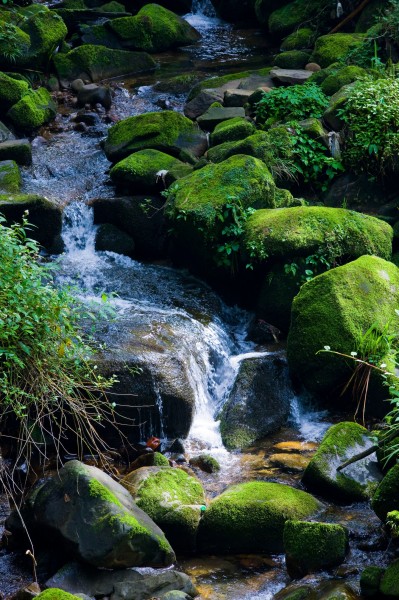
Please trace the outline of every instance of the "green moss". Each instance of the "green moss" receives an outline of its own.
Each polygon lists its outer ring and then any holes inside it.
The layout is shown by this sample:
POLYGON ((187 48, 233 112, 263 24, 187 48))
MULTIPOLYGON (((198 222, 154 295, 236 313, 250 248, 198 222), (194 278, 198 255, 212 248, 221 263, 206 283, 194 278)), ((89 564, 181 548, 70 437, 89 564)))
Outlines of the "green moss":
POLYGON ((283 531, 285 522, 289 519, 302 519, 312 516, 321 508, 321 504, 312 496, 304 492, 282 484, 261 482, 250 482, 232 486, 211 502, 202 519, 199 534, 199 542, 202 550, 221 553, 226 552, 280 552, 283 548, 283 531))
POLYGON ((212 78, 203 80, 192 88, 188 96, 187 101, 189 101, 196 97, 203 89, 214 89, 222 86, 231 81, 248 78, 252 75, 266 76, 270 73, 271 67, 267 67, 262 69, 256 70, 250 70, 221 76, 213 77, 212 78))
POLYGON ((166 456, 163 455, 159 452, 155 452, 154 455, 154 466, 169 466, 169 461, 166 456))
POLYGON ((322 90, 326 95, 331 96, 340 90, 343 86, 356 81, 367 75, 367 71, 363 68, 352 65, 342 68, 328 75, 321 85, 322 90))
POLYGON ((99 12, 103 12, 112 13, 110 12, 118 13, 122 13, 126 11, 125 6, 122 4, 114 0, 111 1, 99 7, 98 10, 99 12))
POLYGON ((275 10, 270 16, 268 22, 270 33, 275 34, 280 36, 284 36, 292 32, 295 28, 299 27, 304 23, 309 23, 313 21, 320 27, 325 23, 329 21, 330 16, 331 2, 328 0, 296 0, 275 10))
POLYGON ((189 464, 194 466, 198 466, 202 470, 209 473, 214 473, 220 471, 220 464, 215 458, 210 455, 206 454, 201 454, 190 459, 189 464))
POLYGON ((380 567, 373 566, 369 566, 364 569, 361 574, 360 581, 360 589, 363 596, 368 597, 377 597, 379 590, 381 579, 385 569, 380 567))
POLYGON ((115 495, 105 486, 95 479, 91 479, 89 483, 89 492, 90 496, 94 498, 101 499, 102 501, 110 503, 120 507, 122 507, 121 503, 115 495))
MULTIPOLYGON (((150 533, 146 527, 139 523, 139 521, 132 515, 124 513, 118 513, 113 515, 107 514, 102 517, 106 522, 110 524, 113 530, 116 526, 118 531, 120 524, 127 527, 129 531, 129 537, 132 538, 142 535, 147 537, 150 533)), ((169 545, 166 545, 167 549, 170 551, 169 545)), ((159 535, 159 541, 163 540, 159 535)))
POLYGON ((309 28, 300 28, 288 36, 284 39, 281 45, 281 50, 286 51, 307 49, 313 47, 316 36, 315 32, 309 28))
POLYGON ((36 69, 39 65, 47 67, 57 47, 62 44, 67 34, 67 28, 61 17, 53 11, 41 11, 28 19, 25 26, 26 30, 30 37, 31 42, 27 59, 27 63, 34 65, 36 69))
POLYGON ((36 595, 37 600, 79 600, 79 598, 74 595, 57 588, 49 588, 40 593, 37 597, 36 595))
POLYGON ((388 567, 383 574, 380 583, 379 590, 381 594, 385 597, 390 598, 399 598, 399 559, 395 559, 388 567))
POLYGON ((323 68, 327 67, 345 56, 349 52, 362 45, 364 38, 363 34, 336 33, 322 36, 317 39, 313 53, 310 60, 318 64, 323 68))
POLYGON ((283 539, 286 556, 286 564, 290 577, 299 578, 309 573, 333 567, 342 563, 348 550, 348 531, 340 525, 315 522, 289 520, 285 523, 283 539))
POLYGON ((391 255, 392 229, 389 225, 378 219, 356 212, 338 208, 301 206, 282 209, 278 211, 266 210, 258 210, 249 218, 246 224, 245 242, 249 248, 255 243, 260 243, 264 252, 267 256, 274 257, 308 256, 328 246, 331 263, 342 257, 351 257, 355 258, 367 254, 374 254, 389 260, 391 255))
POLYGON ((21 177, 17 162, 10 160, 8 161, 0 161, 0 190, 7 192, 13 193, 17 193, 19 191, 21 184, 21 177))
POLYGON ((7 112, 6 111, 13 105, 17 103, 23 96, 28 91, 29 87, 28 83, 24 81, 19 81, 5 74, 0 72, 0 110, 7 112))
POLYGON ((303 69, 309 61, 310 53, 298 50, 292 50, 283 52, 277 55, 274 61, 274 64, 279 67, 285 69, 303 69))
POLYGON ((245 138, 255 132, 255 125, 243 117, 234 117, 236 118, 229 119, 216 125, 214 130, 210 137, 210 142, 212 146, 214 146, 230 141, 236 141, 245 138))
POLYGON ((374 511, 381 520, 385 521, 388 513, 399 509, 399 465, 394 465, 388 472, 377 488, 372 500, 372 507, 374 511))
POLYGON ((45 124, 55 117, 56 111, 56 107, 54 102, 51 97, 50 93, 44 88, 40 88, 36 90, 31 90, 27 93, 8 111, 7 115, 18 129, 31 131, 45 124))
POLYGON ((27 62, 27 58, 30 46, 30 38, 28 34, 12 23, 7 23, 0 21, 0 66, 18 66, 23 65, 27 62))

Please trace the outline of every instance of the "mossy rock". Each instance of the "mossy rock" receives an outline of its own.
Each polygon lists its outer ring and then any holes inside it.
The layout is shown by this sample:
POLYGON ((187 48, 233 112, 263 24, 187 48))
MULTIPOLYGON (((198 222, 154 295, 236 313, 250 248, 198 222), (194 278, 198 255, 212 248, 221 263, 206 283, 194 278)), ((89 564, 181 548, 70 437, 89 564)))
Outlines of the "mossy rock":
POLYGON ((250 78, 251 76, 266 77, 270 74, 271 66, 256 70, 249 70, 241 72, 227 74, 227 75, 218 76, 203 80, 192 88, 186 100, 189 101, 196 97, 202 90, 219 88, 232 81, 236 81, 242 79, 250 78))
POLYGON ((38 600, 80 600, 79 597, 72 594, 63 590, 56 588, 48 588, 35 597, 38 600))
POLYGON ((323 115, 323 119, 331 129, 335 131, 339 131, 344 127, 344 123, 339 113, 340 109, 342 109, 351 93, 355 84, 351 83, 341 87, 336 93, 331 96, 329 104, 323 115))
POLYGON ((383 574, 380 582, 379 591, 383 598, 395 599, 399 599, 399 559, 396 559, 390 564, 383 574))
POLYGON ((192 44, 196 42, 200 38, 200 34, 186 21, 169 10, 157 4, 147 4, 140 10, 136 16, 117 18, 108 22, 108 26, 118 37, 124 46, 135 49, 142 50, 149 52, 161 52, 176 47, 192 44))
POLYGON ((32 131, 47 123, 55 117, 56 113, 56 106, 49 92, 44 88, 39 88, 36 90, 31 90, 24 95, 17 103, 12 106, 7 115, 17 129, 25 131, 32 131))
POLYGON ((269 170, 263 162, 250 156, 236 155, 218 164, 210 164, 173 184, 168 191, 167 215, 175 233, 175 237, 179 252, 197 268, 202 269, 215 264, 218 258, 217 245, 223 243, 223 230, 226 225, 220 217, 226 209, 226 204, 237 204, 241 211, 253 207, 265 206, 274 207, 276 187, 269 170))
POLYGON ((10 139, 0 143, 0 160, 14 160, 18 165, 25 166, 29 166, 32 162, 32 152, 31 145, 28 139, 20 139, 16 140, 10 139))
POLYGON ((17 193, 20 189, 21 183, 21 176, 20 171, 16 162, 12 160, 8 160, 6 161, 0 161, 0 191, 3 192, 17 193))
POLYGON ((369 500, 382 475, 378 467, 375 453, 346 467, 341 471, 337 471, 337 467, 354 456, 372 447, 375 443, 370 433, 359 424, 351 422, 342 422, 330 427, 324 437, 316 453, 312 458, 304 473, 302 481, 309 490, 317 493, 327 498, 346 503, 369 500))
MULTIPOLYGON (((41 540, 58 536, 64 547, 71 550, 76 558, 93 566, 111 569, 120 569, 138 566, 169 566, 175 561, 175 555, 163 533, 144 511, 137 506, 127 490, 98 468, 74 460, 69 462, 51 478, 47 480, 29 496, 21 510, 30 532, 34 539, 39 535, 41 540)), ((8 520, 8 526, 16 532, 23 527, 16 512, 8 520)))
POLYGON ((385 571, 385 569, 381 567, 373 566, 369 566, 364 569, 361 574, 360 581, 360 586, 361 594, 365 597, 372 597, 377 598, 379 594, 379 589, 382 576, 385 571))
POLYGON ((273 600, 317 600, 317 592, 314 591, 310 585, 293 585, 292 584, 284 588, 273 597, 273 600))
MULTIPOLYGON (((63 20, 56 12, 48 10, 41 10, 30 17, 22 27, 29 35, 31 44, 24 65, 36 68, 40 66, 47 67, 52 57, 56 50, 63 42, 67 34, 67 28, 63 20)), ((16 65, 22 66, 17 59, 16 65)))
POLYGON ((192 166, 188 165, 169 155, 157 150, 147 149, 132 154, 118 163, 111 169, 110 174, 111 178, 116 185, 125 189, 131 193, 142 193, 159 191, 163 190, 178 179, 187 175, 192 172, 192 166))
POLYGON ((310 53, 299 50, 289 50, 281 53, 276 56, 274 63, 277 67, 285 69, 302 69, 309 63, 310 53))
POLYGON ((220 471, 220 465, 218 461, 212 456, 208 454, 201 454, 190 458, 189 462, 190 466, 194 466, 207 473, 215 473, 220 471))
POLYGON ((288 4, 290 0, 255 0, 255 14, 258 21, 261 25, 267 25, 269 16, 272 12, 280 7, 284 4, 288 4))
POLYGON ((285 522, 289 519, 305 519, 314 516, 322 508, 322 504, 311 495, 283 484, 256 481, 234 485, 212 500, 204 514, 201 523, 198 536, 198 545, 200 550, 204 552, 227 553, 261 552, 272 553, 283 552, 283 532, 285 522))
POLYGON ((115 163, 136 151, 152 148, 178 157, 190 155, 194 157, 200 157, 205 150, 207 145, 206 135, 189 119, 174 111, 163 111, 161 112, 152 112, 130 117, 117 123, 109 129, 107 138, 105 142, 104 149, 108 159, 115 163))
POLYGON ((126 12, 124 11, 126 10, 124 5, 114 0, 112 0, 112 1, 102 5, 98 8, 99 13, 100 12, 111 13, 111 12, 118 13, 126 12))
POLYGON ((317 38, 314 50, 312 55, 310 61, 318 64, 323 68, 327 67, 345 56, 349 52, 354 50, 360 47, 364 40, 364 34, 339 33, 323 35, 317 38))
POLYGON ((331 96, 340 90, 343 86, 347 85, 367 76, 367 71, 360 67, 353 65, 349 65, 338 70, 328 75, 321 85, 321 89, 326 95, 331 96))
POLYGON ((203 487, 199 480, 189 475, 181 469, 167 466, 141 467, 127 475, 121 483, 131 494, 139 507, 147 513, 164 532, 175 551, 194 551, 197 532, 201 516, 201 508, 205 503, 205 497, 203 487))
POLYGON ((286 566, 289 574, 293 579, 301 578, 307 574, 337 566, 343 562, 349 549, 348 538, 348 530, 340 525, 315 522, 288 520, 285 524, 283 538, 286 557, 286 566))
POLYGON ((134 74, 154 70, 156 65, 151 56, 144 52, 132 52, 116 49, 112 49, 99 45, 86 44, 78 47, 66 53, 60 53, 56 54, 53 60, 59 79, 63 82, 69 82, 75 79, 89 79, 94 82, 113 77, 130 74, 134 74))
POLYGON ((217 125, 216 126, 210 137, 210 142, 211 146, 216 146, 225 142, 242 140, 256 131, 255 125, 253 123, 242 117, 236 117, 222 122, 217 125))
MULTIPOLYGON (((399 269, 391 263, 375 256, 363 256, 354 261, 321 274, 303 285, 293 302, 291 316, 291 325, 287 343, 287 354, 292 373, 300 379, 308 390, 315 394, 320 395, 326 400, 337 402, 340 393, 353 373, 354 365, 337 356, 324 353, 316 354, 327 345, 334 351, 350 355, 356 348, 360 335, 364 334, 372 325, 385 331, 388 323, 388 334, 397 331, 398 319, 395 313, 399 300, 399 269)), ((370 380, 367 409, 373 413, 384 414, 388 409, 383 402, 386 398, 386 390, 379 375, 373 374, 370 380)), ((385 362, 391 363, 386 356, 385 362)), ((346 396, 342 401, 348 401, 346 396)))
POLYGON ((303 27, 305 28, 299 28, 284 39, 281 45, 281 50, 285 51, 298 50, 308 49, 313 47, 316 36, 315 31, 309 28, 303 27))
POLYGON ((23 97, 23 95, 27 93, 29 89, 29 84, 25 81, 19 81, 11 77, 4 73, 0 73, 0 111, 6 112, 23 97))
POLYGON ((20 29, 17 25, 0 21, 0 32, 1 36, 0 43, 0 68, 6 68, 25 66, 27 59, 31 42, 28 34, 20 29), (11 45, 10 36, 12 36, 13 43, 11 45))
POLYGON ((321 27, 330 21, 330 14, 331 2, 328 0, 295 0, 286 5, 281 6, 271 13, 268 23, 270 33, 283 37, 292 32, 304 23, 308 23, 313 21, 317 22, 318 27, 321 27))
POLYGON ((399 465, 394 465, 385 476, 379 485, 372 499, 372 507, 374 511, 381 520, 385 522, 388 513, 399 509, 399 465))

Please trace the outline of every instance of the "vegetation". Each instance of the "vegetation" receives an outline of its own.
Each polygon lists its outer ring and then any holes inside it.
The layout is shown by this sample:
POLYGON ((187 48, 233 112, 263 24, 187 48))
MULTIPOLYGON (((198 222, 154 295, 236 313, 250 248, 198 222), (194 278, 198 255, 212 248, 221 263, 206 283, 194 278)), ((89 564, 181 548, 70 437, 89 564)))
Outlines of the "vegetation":
POLYGON ((322 91, 319 86, 313 83, 299 85, 295 85, 288 87, 278 87, 265 94, 256 106, 256 119, 259 126, 267 127, 279 121, 284 122, 295 120, 299 121, 306 118, 313 117, 317 118, 321 117, 328 104, 328 99, 322 91))

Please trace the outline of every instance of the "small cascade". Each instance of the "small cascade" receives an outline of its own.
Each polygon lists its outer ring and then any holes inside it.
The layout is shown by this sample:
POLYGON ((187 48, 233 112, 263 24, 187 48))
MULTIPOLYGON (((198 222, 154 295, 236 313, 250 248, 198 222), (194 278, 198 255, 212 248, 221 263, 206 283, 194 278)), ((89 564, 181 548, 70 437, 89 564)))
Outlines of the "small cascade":
POLYGON ((291 405, 290 423, 299 431, 301 437, 305 442, 309 441, 314 442, 320 441, 323 437, 328 428, 333 424, 327 420, 328 414, 328 410, 317 410, 314 408, 306 397, 294 396, 291 405))
POLYGON ((191 11, 193 15, 200 15, 208 17, 216 17, 216 12, 214 6, 210 0, 193 0, 192 5, 192 9, 191 11))

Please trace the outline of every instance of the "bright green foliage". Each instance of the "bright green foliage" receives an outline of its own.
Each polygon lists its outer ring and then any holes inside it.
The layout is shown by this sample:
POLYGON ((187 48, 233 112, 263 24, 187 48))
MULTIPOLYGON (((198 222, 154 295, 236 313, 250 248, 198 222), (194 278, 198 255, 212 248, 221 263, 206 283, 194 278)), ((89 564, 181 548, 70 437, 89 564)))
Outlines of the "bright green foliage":
POLYGON ((202 519, 199 534, 199 542, 201 549, 218 553, 263 552, 281 552, 283 548, 283 531, 285 522, 289 519, 304 519, 315 515, 323 505, 312 496, 302 491, 283 484, 255 481, 232 486, 212 500, 202 519))
POLYGON ((101 452, 101 440, 93 434, 94 423, 104 418, 110 418, 113 409, 101 393, 96 399, 90 391, 102 391, 109 383, 102 379, 89 364, 90 349, 79 333, 78 321, 86 312, 76 301, 66 289, 56 289, 52 283, 52 267, 38 263, 38 245, 26 237, 25 230, 19 226, 5 227, 3 218, 0 224, 0 325, 0 425, 2 432, 13 433, 18 426, 21 457, 28 462, 33 446, 45 454, 47 442, 62 444, 61 434, 69 433, 80 436, 80 448, 86 447, 101 452), (49 440, 49 431, 55 440, 49 440))
POLYGON ((270 125, 278 121, 301 120, 311 117, 320 118, 328 104, 328 99, 316 84, 304 84, 302 85, 295 85, 288 87, 273 88, 270 92, 264 94, 264 96, 257 105, 256 112, 256 117, 258 125, 270 125))
POLYGON ((30 37, 18 27, 11 23, 5 22, 0 22, 0 63, 5 64, 11 64, 16 62, 19 57, 27 53, 30 45, 30 37))
POLYGON ((389 0, 385 9, 379 20, 382 27, 381 36, 384 37, 388 37, 397 44, 399 41, 399 0, 389 0))
POLYGON ((357 172, 366 172, 372 175, 383 176, 385 172, 395 167, 399 146, 399 105, 397 100, 399 96, 399 81, 391 78, 386 78, 375 80, 369 79, 357 82, 350 92, 343 107, 339 111, 339 115, 346 124, 351 133, 347 140, 343 155, 345 165, 357 172))

